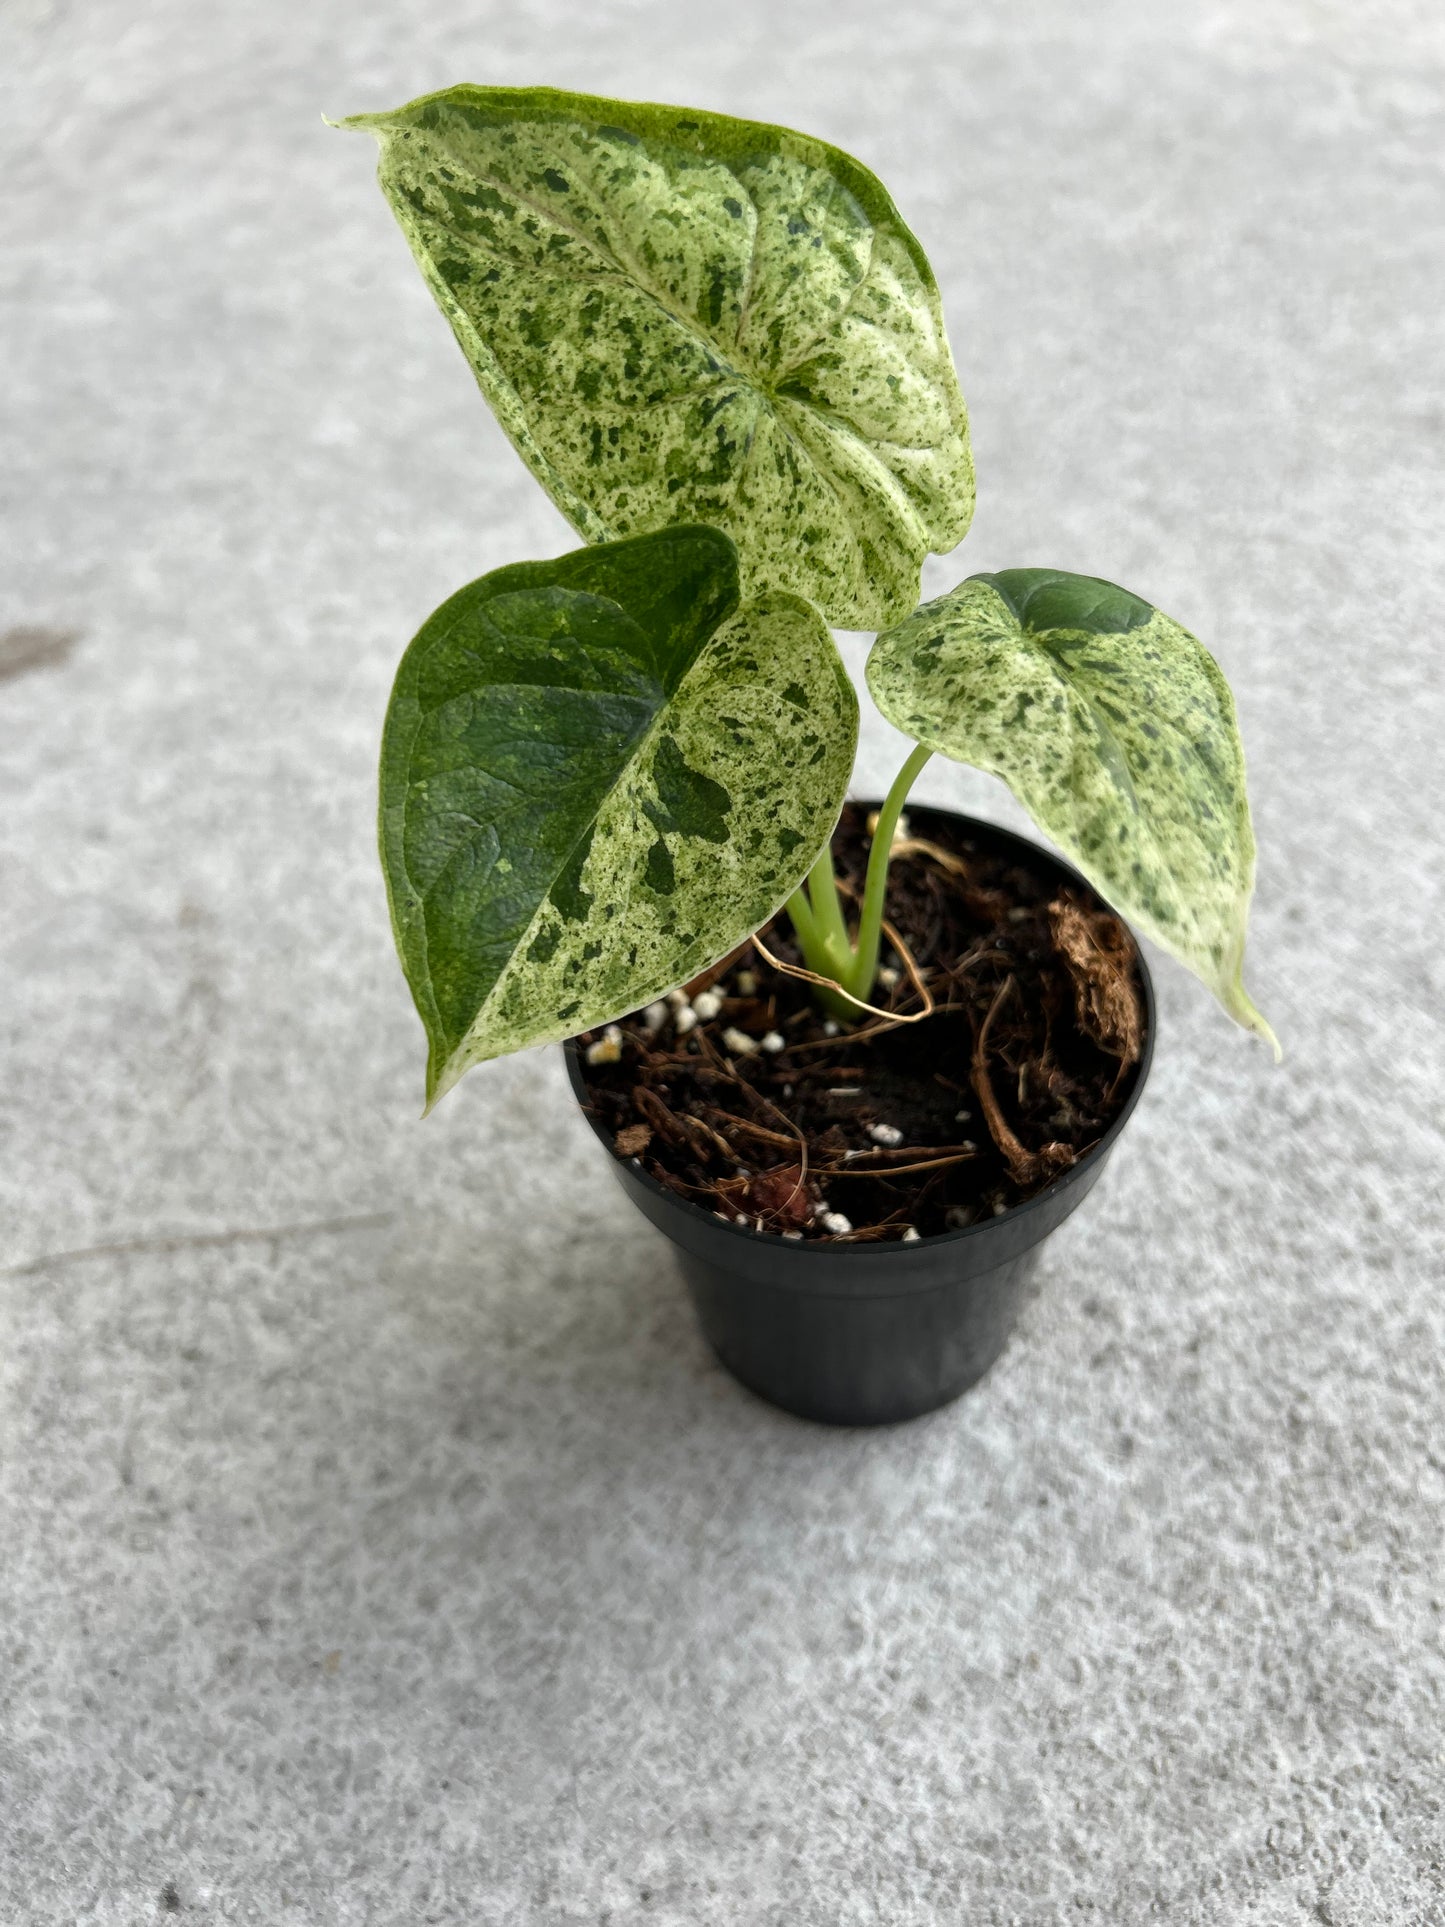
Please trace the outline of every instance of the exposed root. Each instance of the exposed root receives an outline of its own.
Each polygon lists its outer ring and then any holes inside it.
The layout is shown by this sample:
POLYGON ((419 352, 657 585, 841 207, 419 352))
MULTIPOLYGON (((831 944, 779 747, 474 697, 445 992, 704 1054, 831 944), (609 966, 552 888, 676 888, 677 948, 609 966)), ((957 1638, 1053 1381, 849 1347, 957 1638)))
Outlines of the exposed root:
POLYGON ((1134 981, 1134 944, 1119 919, 1106 910, 1090 908, 1067 896, 1058 898, 1047 907, 1055 947, 1069 969, 1074 985, 1076 1013, 1080 1028, 1127 1069, 1139 1060, 1143 1044, 1141 1011, 1134 981))
POLYGON ((971 1080, 991 1136, 1007 1163, 1013 1180, 1020 1185, 1035 1185, 1046 1182, 1077 1162, 1077 1152, 1061 1142, 1055 1141, 1045 1144, 1038 1152, 1031 1152, 1023 1145, 1009 1125, 995 1095, 988 1068, 988 1048, 989 1036, 998 1013, 1018 983, 1011 973, 997 991, 975 1041, 971 1070, 971 1080))

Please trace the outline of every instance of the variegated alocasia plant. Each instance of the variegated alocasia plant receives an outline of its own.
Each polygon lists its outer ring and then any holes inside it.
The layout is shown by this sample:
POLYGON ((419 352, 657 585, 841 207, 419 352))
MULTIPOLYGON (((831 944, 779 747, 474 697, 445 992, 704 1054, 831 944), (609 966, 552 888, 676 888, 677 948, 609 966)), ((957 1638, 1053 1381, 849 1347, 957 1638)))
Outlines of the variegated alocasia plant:
POLYGON ((838 149, 788 130, 700 112, 535 89, 461 88, 346 123, 378 135, 382 185, 434 293, 511 440, 591 548, 498 570, 457 593, 428 620, 404 655, 388 711, 381 767, 381 845, 397 944, 428 1038, 429 1103, 476 1061, 606 1023, 683 983, 786 907, 829 1009, 855 1015, 874 986, 892 835, 911 783, 935 751, 996 774, 1109 900, 1198 973, 1238 1021, 1274 1041, 1240 981, 1254 850, 1233 701, 1215 662, 1192 634, 1133 594, 1096 578, 1028 568, 975 577, 916 609, 922 558, 962 539, 974 505, 966 421, 929 263, 876 177, 838 149), (854 764, 857 700, 826 625, 881 627, 866 676, 879 710, 916 743, 881 810, 856 927, 849 928, 831 866, 830 839, 854 764))

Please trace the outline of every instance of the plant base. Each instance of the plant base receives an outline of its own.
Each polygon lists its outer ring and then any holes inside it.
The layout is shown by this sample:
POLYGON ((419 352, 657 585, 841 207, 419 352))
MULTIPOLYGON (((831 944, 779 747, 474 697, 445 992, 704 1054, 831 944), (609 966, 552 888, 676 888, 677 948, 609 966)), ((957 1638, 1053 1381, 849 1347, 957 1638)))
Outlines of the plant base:
MULTIPOLYGON (((1143 1085, 1153 1044, 1154 1006, 1147 969, 1136 959, 1137 990, 1144 1021, 1141 1051, 1115 1112, 1096 1140, 1051 1180, 1042 1175, 1028 1197, 955 1228, 903 1241, 897 1236, 789 1238, 719 1208, 715 1199, 696 1202, 616 1146, 616 1102, 607 1103, 575 1040, 565 1048, 574 1091, 600 1138, 614 1151, 614 1168, 638 1208, 675 1244, 702 1327, 723 1363, 751 1390, 801 1417, 837 1424, 877 1425, 915 1417, 955 1398, 985 1373, 1006 1345, 1043 1240, 1073 1211, 1097 1179, 1143 1085)), ((1009 849, 1020 864, 1045 875, 1049 891, 1065 890, 1097 903, 1085 881, 1061 861, 1008 833, 941 812, 917 812, 923 834, 936 833, 945 823, 973 845, 1009 849)), ((615 1095, 619 1066, 602 1072, 615 1095)), ((677 1048, 707 1054, 698 1040, 677 1048)), ((912 1034, 920 1037, 936 1020, 930 1019, 912 1034)))

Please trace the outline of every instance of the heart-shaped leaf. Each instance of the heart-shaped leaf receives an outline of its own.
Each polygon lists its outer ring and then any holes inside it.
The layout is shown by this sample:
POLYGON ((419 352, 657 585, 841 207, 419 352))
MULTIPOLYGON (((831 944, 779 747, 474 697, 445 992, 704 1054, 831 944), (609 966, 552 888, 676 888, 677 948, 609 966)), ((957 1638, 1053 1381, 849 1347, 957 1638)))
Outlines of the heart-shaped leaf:
POLYGON ((380 841, 397 945, 429 1041, 427 1100, 434 1103, 472 1063, 607 1022, 684 982, 758 929, 791 893, 830 836, 851 774, 857 729, 857 697, 824 623, 809 603, 773 592, 739 606, 736 550, 723 533, 684 527, 494 571, 449 598, 424 625, 403 656, 388 710, 381 754, 380 841))
POLYGON ((973 577, 877 639, 867 666, 868 687, 884 717, 925 746, 1001 777, 1038 823, 1114 905, 1202 977, 1234 1018, 1274 1043, 1273 1034, 1242 988, 1241 971, 1256 858, 1232 693, 1212 657, 1188 631, 1141 599, 1107 581, 1049 570, 1023 569, 973 577))
POLYGON ((915 606, 923 555, 952 548, 968 529, 974 493, 966 423, 929 262, 876 177, 837 148, 782 128, 666 106, 633 104, 544 88, 455 87, 391 112, 347 120, 380 139, 380 181, 421 268, 502 425, 563 513, 592 542, 693 521, 724 528, 738 544, 745 594, 774 588, 807 596, 838 626, 874 629, 915 606))

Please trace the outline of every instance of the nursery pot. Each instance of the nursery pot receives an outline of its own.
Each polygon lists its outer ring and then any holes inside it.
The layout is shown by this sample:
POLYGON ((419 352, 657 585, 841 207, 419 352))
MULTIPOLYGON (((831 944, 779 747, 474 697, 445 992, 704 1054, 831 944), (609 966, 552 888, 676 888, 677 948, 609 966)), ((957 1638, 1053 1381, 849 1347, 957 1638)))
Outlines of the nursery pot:
MULTIPOLYGON (((753 1392, 799 1417, 841 1425, 885 1424, 916 1417, 951 1401, 978 1381, 1004 1350, 1043 1241, 1077 1208, 1097 1180, 1143 1089, 1152 1053, 1156 1011, 1149 973, 1141 955, 1137 964, 1146 1017, 1144 1047, 1131 1091, 1103 1135, 1073 1166, 1023 1203, 969 1227, 907 1243, 858 1244, 794 1241, 728 1222, 666 1188, 634 1161, 620 1161, 590 1111, 576 1041, 564 1046, 570 1083, 630 1199, 673 1244, 704 1333, 724 1365, 753 1392)), ((957 813, 913 809, 914 821, 947 814, 977 844, 1018 856, 1062 885, 1095 896, 1090 884, 1067 863, 1012 833, 957 813)))

